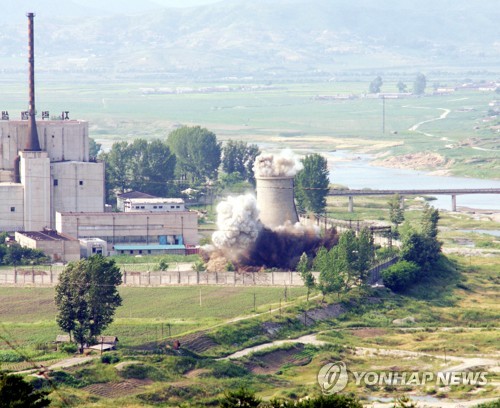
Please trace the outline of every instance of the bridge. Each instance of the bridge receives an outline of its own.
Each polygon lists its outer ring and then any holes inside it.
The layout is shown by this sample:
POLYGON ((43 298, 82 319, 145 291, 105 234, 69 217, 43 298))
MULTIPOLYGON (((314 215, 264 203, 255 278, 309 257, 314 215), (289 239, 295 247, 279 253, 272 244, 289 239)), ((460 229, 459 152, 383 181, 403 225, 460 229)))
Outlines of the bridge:
POLYGON ((409 189, 401 190, 395 189, 391 190, 351 189, 347 189, 343 190, 339 189, 330 189, 328 195, 331 196, 347 196, 349 200, 348 208, 349 212, 353 212, 354 208, 354 196, 376 196, 393 195, 398 194, 401 198, 401 205, 403 206, 405 196, 424 195, 450 195, 452 199, 452 211, 456 211, 456 195, 477 194, 500 194, 500 188, 479 188, 477 189, 409 189))

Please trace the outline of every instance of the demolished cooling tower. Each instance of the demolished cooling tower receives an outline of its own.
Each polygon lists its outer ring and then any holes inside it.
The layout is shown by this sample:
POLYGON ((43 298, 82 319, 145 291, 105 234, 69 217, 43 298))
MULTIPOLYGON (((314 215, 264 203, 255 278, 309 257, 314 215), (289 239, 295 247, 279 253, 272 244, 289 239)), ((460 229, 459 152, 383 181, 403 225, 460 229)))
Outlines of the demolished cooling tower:
POLYGON ((294 200, 294 177, 286 176, 279 176, 269 177, 256 176, 257 206, 260 213, 260 221, 267 227, 272 229, 284 225, 287 221, 293 224, 299 221, 294 200))

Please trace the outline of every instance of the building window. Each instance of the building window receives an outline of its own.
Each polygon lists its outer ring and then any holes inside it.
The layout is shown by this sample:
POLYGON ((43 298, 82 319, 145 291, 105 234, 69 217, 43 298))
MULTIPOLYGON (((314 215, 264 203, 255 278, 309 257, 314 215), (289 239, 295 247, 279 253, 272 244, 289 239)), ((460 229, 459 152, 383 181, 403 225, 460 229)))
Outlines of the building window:
POLYGON ((82 180, 80 180, 79 183, 80 187, 81 186, 84 184, 82 180))
POLYGON ((180 206, 176 206, 176 208, 180 208, 180 206))
POLYGON ((164 208, 162 207, 164 206, 159 206, 160 209, 164 208))
POLYGON ((144 251, 140 250, 138 252, 139 254, 143 254, 141 253, 144 251))
POLYGON ((13 212, 15 212, 15 207, 10 207, 10 211, 13 212))
POLYGON ((58 186, 58 179, 54 179, 53 184, 54 186, 58 186))
POLYGON ((154 209, 157 209, 157 206, 153 206, 154 209))
POLYGON ((124 250, 119 251, 122 253, 120 254, 124 254, 124 250))
POLYGON ((174 206, 170 206, 171 209, 174 209, 174 206))
POLYGON ((132 250, 130 250, 129 253, 132 254, 135 252, 132 250))
POLYGON ((148 250, 148 254, 151 254, 151 250, 148 250))
POLYGON ((140 207, 139 206, 135 206, 135 209, 139 209, 140 207))
POLYGON ((145 206, 141 206, 141 209, 145 209, 145 206))

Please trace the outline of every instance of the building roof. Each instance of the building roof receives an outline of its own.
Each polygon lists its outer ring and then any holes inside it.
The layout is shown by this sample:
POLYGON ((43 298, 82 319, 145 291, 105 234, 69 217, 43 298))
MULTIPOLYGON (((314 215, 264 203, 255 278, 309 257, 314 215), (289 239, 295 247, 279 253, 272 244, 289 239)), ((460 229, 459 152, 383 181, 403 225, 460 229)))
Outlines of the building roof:
POLYGON ((36 241, 75 241, 77 240, 66 235, 60 234, 57 231, 48 229, 44 229, 42 232, 36 231, 18 231, 17 233, 27 237, 36 241))
POLYGON ((167 250, 186 249, 185 245, 175 244, 164 245, 160 244, 137 244, 119 245, 119 244, 114 246, 114 249, 119 251, 122 250, 167 250))
POLYGON ((121 199, 146 198, 156 198, 155 196, 145 193, 137 191, 130 191, 120 194, 118 194, 117 197, 121 199))
POLYGON ((184 204, 184 200, 181 198, 160 198, 157 197, 153 198, 130 198, 126 199, 126 201, 131 203, 132 204, 138 203, 145 204, 184 204))

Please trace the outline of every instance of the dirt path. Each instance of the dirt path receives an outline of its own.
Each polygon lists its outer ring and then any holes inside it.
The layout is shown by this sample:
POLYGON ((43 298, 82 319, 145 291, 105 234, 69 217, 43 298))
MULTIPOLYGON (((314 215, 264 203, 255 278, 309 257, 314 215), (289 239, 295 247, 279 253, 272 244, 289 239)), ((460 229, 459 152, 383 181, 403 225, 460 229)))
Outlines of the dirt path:
MULTIPOLYGON (((421 125, 439 120, 443 120, 444 119, 448 116, 451 111, 450 109, 442 108, 436 108, 439 110, 443 111, 443 112, 439 117, 419 122, 408 129, 410 131, 419 133, 428 137, 434 137, 434 135, 430 133, 428 133, 418 130, 421 125)), ((433 108, 421 107, 411 107, 407 105, 406 105, 402 107, 405 107, 410 108, 427 109, 431 109, 433 108)))

